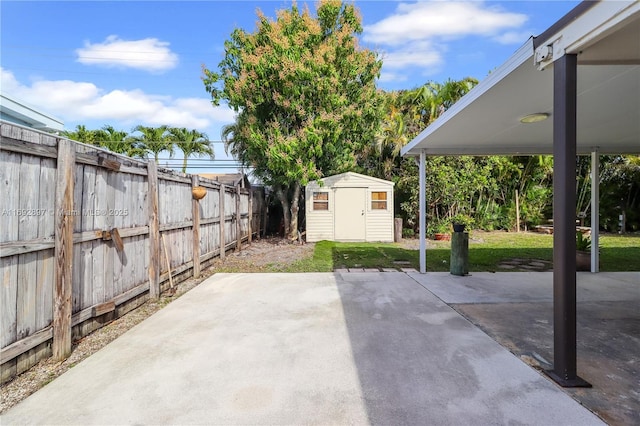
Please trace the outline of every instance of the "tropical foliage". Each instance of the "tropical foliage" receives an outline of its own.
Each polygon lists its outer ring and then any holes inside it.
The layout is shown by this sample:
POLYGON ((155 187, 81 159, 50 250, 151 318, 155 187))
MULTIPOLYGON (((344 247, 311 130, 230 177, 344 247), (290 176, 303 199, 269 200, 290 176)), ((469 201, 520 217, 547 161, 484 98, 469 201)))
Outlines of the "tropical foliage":
POLYGON ((188 159, 195 157, 205 157, 214 158, 214 152, 211 142, 206 134, 195 129, 177 128, 166 126, 152 127, 139 125, 133 128, 131 133, 116 129, 110 125, 106 125, 99 129, 92 130, 83 125, 77 125, 75 130, 62 132, 63 136, 76 141, 98 146, 114 152, 132 157, 144 159, 151 157, 158 163, 160 153, 167 151, 172 158, 177 147, 183 154, 182 170, 184 174, 188 166, 188 159))
MULTIPOLYGON (((516 202, 519 208, 521 226, 525 229, 544 223, 552 216, 552 200, 553 158, 549 156, 426 157, 426 185, 428 234, 448 228, 453 217, 462 214, 471 218, 475 226, 482 229, 516 229, 516 202)), ((385 115, 375 141, 363 150, 359 159, 360 172, 395 181, 395 212, 404 219, 405 226, 417 230, 419 177, 416 160, 399 157, 400 149, 475 85, 475 80, 469 78, 461 81, 448 81, 442 84, 430 82, 416 89, 385 93, 385 115)), ((619 215, 625 211, 627 231, 640 229, 640 161, 638 156, 601 156, 600 180, 601 206, 600 215, 602 227, 607 230, 618 230, 619 215)), ((588 157, 577 157, 578 186, 576 216, 584 218, 583 225, 590 225, 591 164, 588 157)))

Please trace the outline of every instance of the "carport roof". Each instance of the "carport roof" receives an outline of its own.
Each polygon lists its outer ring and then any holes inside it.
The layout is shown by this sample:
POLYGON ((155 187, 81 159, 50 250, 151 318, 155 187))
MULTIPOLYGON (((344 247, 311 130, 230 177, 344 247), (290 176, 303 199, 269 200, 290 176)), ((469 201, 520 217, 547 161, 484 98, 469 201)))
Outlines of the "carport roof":
POLYGON ((402 156, 417 156, 423 150, 428 155, 512 155, 551 154, 553 149, 553 61, 566 54, 578 54, 577 91, 577 152, 584 154, 595 151, 605 154, 640 153, 640 1, 604 1, 582 3, 537 38, 532 37, 504 63, 402 149, 402 156), (520 122, 520 118, 535 113, 549 114, 549 119, 540 122, 525 124, 520 122))

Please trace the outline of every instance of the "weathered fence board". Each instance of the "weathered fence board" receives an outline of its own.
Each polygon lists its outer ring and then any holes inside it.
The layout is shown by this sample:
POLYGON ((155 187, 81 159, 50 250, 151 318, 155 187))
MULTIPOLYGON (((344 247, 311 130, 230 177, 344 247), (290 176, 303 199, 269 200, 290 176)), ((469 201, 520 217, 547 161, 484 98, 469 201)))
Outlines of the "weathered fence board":
POLYGON ((75 148, 69 140, 60 140, 58 147, 58 154, 55 193, 56 198, 55 229, 55 255, 56 263, 54 282, 53 342, 52 347, 54 358, 60 360, 69 356, 71 347, 72 288, 73 250, 73 225, 75 216, 73 212, 74 180, 73 167, 75 163, 75 148))
MULTIPOLYGON (((158 206, 159 207, 157 181, 157 168, 154 161, 150 161, 148 165, 148 182, 147 189, 148 193, 149 225, 149 248, 148 257, 150 261, 148 272, 150 287, 150 298, 157 298, 159 294, 160 253, 160 244, 158 206)), ((125 271, 130 272, 131 268, 124 267, 125 271)), ((138 184, 134 185, 138 190, 138 184)), ((135 223, 135 219, 132 216, 132 219, 135 223)))
MULTIPOLYGON (((3 201, 2 214, 3 226, 0 226, 0 241, 18 241, 18 212, 12 210, 11 206, 18 206, 19 194, 13 187, 19 181, 20 171, 20 155, 2 151, 0 157, 2 164, 0 168, 0 197, 3 201)), ((1 324, 0 335, 0 342, 3 348, 17 339, 16 318, 17 312, 18 256, 0 257, 0 263, 2 270, 2 309, 0 313, 1 324)))
MULTIPOLYGON (((36 329, 40 330, 50 325, 53 319, 53 288, 55 264, 54 257, 54 248, 39 251, 37 262, 38 266, 36 291, 37 295, 36 324, 36 329)), ((54 193, 56 174, 56 164, 55 160, 43 158, 41 161, 41 168, 40 179, 38 187, 39 193, 39 212, 47 212, 38 216, 39 221, 38 226, 38 238, 54 239, 55 235, 55 221, 52 213, 55 211, 55 202, 54 193)))
MULTIPOLYGON (((192 248, 193 270, 193 277, 196 278, 200 276, 201 270, 200 257, 201 253, 200 238, 200 225, 201 207, 199 201, 193 198, 192 203, 192 216, 193 220, 192 237, 192 248)), ((192 176, 192 188, 199 186, 199 180, 198 176, 192 176)))
MULTIPOLYGON (((125 195, 129 187, 132 176, 123 174, 121 179, 116 179, 112 182, 115 191, 114 200, 114 206, 117 208, 122 208, 122 214, 115 215, 113 227, 119 230, 120 235, 123 239, 127 239, 123 234, 124 229, 131 228, 130 221, 128 220, 129 212, 125 212, 123 206, 129 203, 125 204, 125 195)), ((116 251, 112 258, 112 293, 108 297, 109 300, 124 292, 122 281, 123 262, 125 254, 124 250, 116 251)))
POLYGON ((120 156, 97 148, 0 121, 0 195, 3 225, 0 229, 0 273, 2 280, 0 307, 0 353, 3 381, 27 369, 41 359, 52 355, 62 359, 71 351, 71 337, 79 338, 94 330, 115 316, 122 315, 168 287, 169 269, 164 259, 165 241, 172 276, 182 279, 198 275, 201 264, 217 256, 223 257, 226 250, 240 247, 238 240, 250 241, 249 231, 260 233, 255 218, 262 215, 264 203, 244 189, 226 187, 215 181, 157 168, 153 161, 145 162, 120 156), (192 187, 200 185, 207 189, 206 197, 197 201, 192 199, 192 187))
POLYGON ((220 247, 220 256, 223 260, 225 258, 226 248, 226 209, 226 189, 224 185, 221 185, 219 191, 219 203, 220 205, 218 213, 220 221, 219 233, 220 247))
MULTIPOLYGON (((25 338, 36 332, 37 270, 38 252, 26 253, 18 256, 18 276, 16 324, 18 341, 25 338)), ((21 189, 18 205, 20 211, 30 213, 38 210, 38 192, 34 189, 38 187, 40 174, 40 158, 29 155, 23 155, 20 167, 19 184, 21 189)), ((21 215, 18 225, 18 239, 30 240, 38 237, 38 216, 34 214, 21 215)), ((36 363, 34 348, 29 350, 17 358, 17 368, 24 371, 36 363)))

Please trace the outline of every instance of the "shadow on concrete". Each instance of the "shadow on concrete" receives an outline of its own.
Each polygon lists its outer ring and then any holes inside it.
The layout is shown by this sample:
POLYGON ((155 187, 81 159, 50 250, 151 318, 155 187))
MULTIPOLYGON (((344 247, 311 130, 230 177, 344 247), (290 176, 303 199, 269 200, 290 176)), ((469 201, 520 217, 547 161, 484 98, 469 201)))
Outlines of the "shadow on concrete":
MULTIPOLYGON (((609 301, 605 302, 582 302, 578 304, 577 324, 578 342, 577 368, 580 375, 594 386, 590 389, 570 388, 564 390, 611 425, 640 425, 640 367, 637 356, 640 352, 640 312, 637 301, 609 301)), ((537 369, 549 369, 553 364, 553 309, 551 303, 498 303, 494 304, 458 304, 452 306, 506 348, 537 369)))
MULTIPOLYGON (((640 424, 640 366, 638 359, 640 348, 640 275, 636 272, 620 273, 578 273, 577 280, 577 373, 594 386, 590 389, 578 388, 563 390, 612 425, 625 425, 640 424)), ((553 361, 553 308, 552 273, 475 273, 468 277, 455 277, 444 274, 429 274, 416 277, 430 290, 522 360, 538 370, 551 368, 553 361)))
POLYGON ((349 273, 335 274, 349 340, 369 423, 402 425, 435 424, 573 424, 594 422, 595 418, 579 417, 589 413, 564 394, 553 384, 515 357, 405 273, 349 273))

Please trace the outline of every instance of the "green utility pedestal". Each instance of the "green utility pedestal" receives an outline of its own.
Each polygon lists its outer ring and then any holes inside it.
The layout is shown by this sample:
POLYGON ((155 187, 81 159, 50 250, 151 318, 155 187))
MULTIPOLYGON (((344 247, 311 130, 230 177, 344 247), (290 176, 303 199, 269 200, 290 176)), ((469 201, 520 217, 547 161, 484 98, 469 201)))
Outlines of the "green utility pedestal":
POLYGON ((450 273, 454 275, 463 276, 468 274, 468 263, 469 241, 469 234, 466 232, 452 232, 451 245, 450 268, 450 273))

